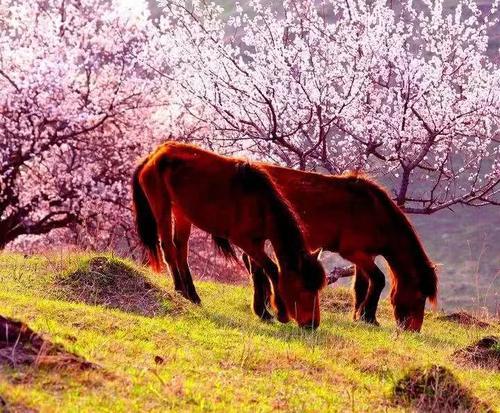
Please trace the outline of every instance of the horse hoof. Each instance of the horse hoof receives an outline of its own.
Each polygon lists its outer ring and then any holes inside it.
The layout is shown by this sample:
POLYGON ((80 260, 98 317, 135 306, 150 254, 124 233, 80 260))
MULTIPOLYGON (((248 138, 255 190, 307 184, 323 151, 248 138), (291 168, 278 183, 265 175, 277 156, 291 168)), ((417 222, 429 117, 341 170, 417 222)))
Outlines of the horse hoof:
POLYGON ((199 305, 201 304, 201 300, 199 296, 195 293, 194 295, 191 295, 181 290, 176 290, 177 294, 178 293, 186 299, 194 304, 199 305))
POLYGON ((277 316, 277 320, 281 323, 285 324, 289 322, 290 320, 290 316, 289 318, 288 314, 282 314, 278 313, 277 316))
POLYGON ((367 317, 366 315, 362 315, 359 317, 359 321, 363 321, 365 323, 373 325, 378 327, 380 324, 375 317, 367 317))
POLYGON ((269 321, 274 319, 274 316, 268 311, 267 306, 263 305, 260 303, 254 303, 252 307, 254 314, 255 314, 263 321, 269 321))
POLYGON ((192 302, 197 305, 201 305, 201 300, 199 296, 195 293, 195 295, 193 295, 193 296, 189 298, 191 302, 192 302))
POLYGON ((380 326, 379 322, 375 319, 360 317, 359 321, 362 321, 368 324, 370 324, 374 326, 380 326))
POLYGON ((259 319, 260 317, 261 321, 268 322, 275 320, 274 319, 273 315, 266 311, 260 314, 259 315, 259 319))
POLYGON ((317 329, 319 326, 319 324, 316 324, 312 322, 301 325, 299 325, 300 328, 306 331, 312 331, 310 332, 317 330, 317 329))
POLYGON ((192 296, 188 297, 188 300, 192 302, 193 304, 197 305, 201 305, 201 300, 199 296, 197 294, 196 296, 192 296))

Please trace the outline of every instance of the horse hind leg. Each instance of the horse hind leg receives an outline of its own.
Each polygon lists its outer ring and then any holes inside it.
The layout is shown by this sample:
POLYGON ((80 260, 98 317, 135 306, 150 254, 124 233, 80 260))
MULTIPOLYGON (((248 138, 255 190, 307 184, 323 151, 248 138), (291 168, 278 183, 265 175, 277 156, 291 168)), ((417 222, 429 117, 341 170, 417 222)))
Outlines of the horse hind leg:
POLYGON ((266 321, 273 319, 273 315, 268 310, 268 305, 272 292, 270 282, 263 269, 254 261, 249 258, 247 254, 243 254, 242 259, 247 270, 251 274, 254 288, 253 303, 253 311, 261 320, 266 321))
POLYGON ((177 258, 177 253, 176 248, 172 240, 171 230, 166 227, 170 226, 171 228, 171 223, 163 222, 160 221, 159 229, 160 237, 160 244, 164 259, 168 266, 170 270, 173 279, 175 291, 179 292, 183 296, 188 299, 189 299, 185 285, 179 269, 177 258))
POLYGON ((174 284, 174 289, 182 295, 184 295, 184 290, 185 290, 180 273, 175 262, 174 256, 174 252, 169 251, 172 247, 168 246, 162 241, 160 241, 159 249, 160 251, 160 256, 163 256, 165 262, 166 262, 168 270, 170 271, 174 284))
POLYGON ((201 300, 194 285, 192 276, 188 262, 188 243, 191 230, 191 223, 178 211, 174 209, 174 221, 175 225, 174 232, 174 242, 176 249, 176 259, 179 272, 184 288, 185 292, 184 296, 195 304, 200 304, 201 300))
POLYGON ((143 175, 143 184, 145 192, 152 209, 158 229, 159 243, 159 249, 163 258, 170 270, 174 283, 174 289, 186 297, 186 291, 177 263, 177 258, 176 249, 173 240, 172 215, 172 207, 168 192, 165 188, 163 183, 154 170, 146 170, 143 175))

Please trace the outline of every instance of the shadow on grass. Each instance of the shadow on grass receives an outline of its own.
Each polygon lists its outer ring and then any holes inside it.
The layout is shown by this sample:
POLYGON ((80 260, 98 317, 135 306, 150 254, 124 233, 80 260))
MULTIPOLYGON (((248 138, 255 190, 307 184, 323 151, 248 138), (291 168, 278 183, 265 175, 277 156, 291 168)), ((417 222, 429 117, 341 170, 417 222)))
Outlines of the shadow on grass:
MULTIPOLYGON (((114 380, 115 376, 110 372, 78 355, 67 350, 62 344, 54 343, 44 336, 34 331, 23 322, 0 316, 0 374, 9 383, 16 386, 33 386, 33 383, 39 382, 46 391, 58 393, 71 386, 70 382, 76 381, 86 386, 99 387, 103 380, 114 380)), ((7 399, 0 398, 0 412, 25 412, 36 411, 7 399)))
MULTIPOLYGON (((298 327, 296 323, 292 322, 285 324, 280 323, 276 320, 268 321, 261 321, 257 319, 257 316, 249 314, 249 317, 255 317, 255 320, 250 320, 238 317, 233 314, 227 315, 213 312, 209 310, 204 310, 199 315, 210 321, 219 329, 233 329, 245 335, 249 335, 260 336, 277 340, 288 343, 308 343, 314 345, 333 345, 342 346, 355 345, 354 341, 328 329, 321 328, 314 330, 298 327)), ((389 329, 379 328, 368 325, 363 325, 359 328, 378 329, 383 329, 389 331, 389 329)), ((356 324, 347 322, 343 324, 349 328, 353 328, 356 324)))
POLYGON ((0 363, 8 365, 15 368, 20 365, 26 365, 38 367, 44 367, 60 369, 65 368, 77 370, 86 370, 97 369, 97 366, 85 360, 81 357, 65 350, 63 346, 58 344, 54 344, 34 331, 24 323, 19 321, 0 316, 0 363))

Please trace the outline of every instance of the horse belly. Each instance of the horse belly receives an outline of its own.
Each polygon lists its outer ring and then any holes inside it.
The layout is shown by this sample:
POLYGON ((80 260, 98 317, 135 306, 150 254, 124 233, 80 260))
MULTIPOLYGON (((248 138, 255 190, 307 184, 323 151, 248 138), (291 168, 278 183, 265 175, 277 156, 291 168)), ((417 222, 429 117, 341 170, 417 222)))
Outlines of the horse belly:
POLYGON ((180 166, 170 172, 168 182, 170 195, 177 208, 181 210, 188 220, 200 229, 211 234, 235 240, 246 238, 256 239, 262 237, 266 230, 265 214, 266 210, 262 204, 262 200, 254 194, 234 185, 234 166, 220 165, 206 165, 202 168, 192 163, 180 166))
POLYGON ((192 222, 195 226, 204 231, 214 235, 222 236, 226 236, 229 231, 233 219, 231 211, 225 207, 220 198, 214 196, 214 194, 207 194, 199 193, 195 196, 191 196, 187 199, 184 197, 174 196, 174 205, 181 210, 188 220, 192 222))

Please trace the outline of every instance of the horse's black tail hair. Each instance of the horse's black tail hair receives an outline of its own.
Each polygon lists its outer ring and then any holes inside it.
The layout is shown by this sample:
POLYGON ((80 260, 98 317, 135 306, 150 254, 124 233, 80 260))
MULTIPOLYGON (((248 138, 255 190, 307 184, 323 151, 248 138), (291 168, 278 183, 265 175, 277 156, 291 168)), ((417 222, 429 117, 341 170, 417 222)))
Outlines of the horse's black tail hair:
POLYGON ((237 261, 238 259, 235 251, 234 248, 228 239, 225 238, 212 235, 212 239, 218 251, 223 254, 225 258, 230 260, 237 261))
POLYGON ((151 264, 156 267, 159 263, 157 246, 158 244, 158 237, 157 224, 150 205, 139 181, 139 176, 148 159, 145 159, 136 169, 133 175, 132 185, 133 189, 133 208, 135 215, 135 219, 136 227, 140 242, 150 254, 151 264))

